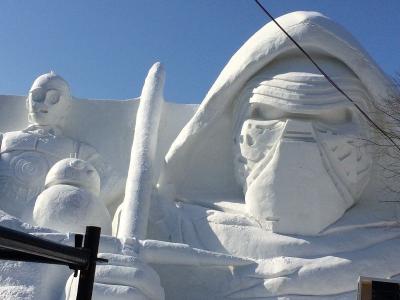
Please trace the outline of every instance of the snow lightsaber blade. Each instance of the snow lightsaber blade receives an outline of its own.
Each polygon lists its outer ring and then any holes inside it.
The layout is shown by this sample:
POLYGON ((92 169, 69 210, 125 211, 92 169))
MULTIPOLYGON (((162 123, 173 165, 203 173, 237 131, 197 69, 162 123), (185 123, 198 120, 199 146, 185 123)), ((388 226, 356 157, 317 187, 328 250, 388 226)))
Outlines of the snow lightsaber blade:
POLYGON ((124 199, 117 233, 118 238, 122 238, 126 241, 130 240, 132 244, 132 255, 137 254, 144 261, 149 263, 209 266, 232 266, 249 264, 254 261, 238 257, 194 248, 184 244, 150 240, 146 240, 146 234, 152 193, 155 179, 153 166, 157 148, 158 132, 163 102, 163 91, 165 80, 165 71, 160 63, 156 63, 150 69, 143 87, 136 119, 135 129, 124 199))
POLYGON ((156 153, 158 136, 158 131, 163 103, 163 91, 165 80, 165 72, 161 63, 157 62, 151 68, 145 80, 141 95, 137 114, 129 168, 125 191, 125 196, 123 201, 119 225, 117 235, 120 238, 129 238, 134 237, 138 239, 145 239, 146 235, 150 205, 151 197, 154 184, 154 161, 156 153))

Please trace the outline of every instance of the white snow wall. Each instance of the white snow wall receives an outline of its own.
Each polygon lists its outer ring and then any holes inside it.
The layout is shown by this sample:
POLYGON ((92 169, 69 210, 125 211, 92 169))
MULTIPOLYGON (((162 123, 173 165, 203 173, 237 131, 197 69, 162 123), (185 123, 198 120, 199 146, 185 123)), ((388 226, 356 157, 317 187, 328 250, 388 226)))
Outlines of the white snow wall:
MULTIPOLYGON (((99 153, 116 169, 125 175, 127 174, 129 162, 137 111, 140 98, 136 98, 124 100, 112 100, 78 99, 76 98, 72 100, 71 109, 67 112, 68 116, 66 119, 63 130, 66 135, 89 144, 96 148, 99 153)), ((169 102, 164 102, 159 128, 157 152, 155 162, 155 176, 158 177, 160 166, 172 142, 183 127, 194 114, 199 104, 181 104, 169 102)), ((25 105, 26 96, 0 95, 0 132, 5 132, 23 129, 28 125, 27 112, 25 105)))

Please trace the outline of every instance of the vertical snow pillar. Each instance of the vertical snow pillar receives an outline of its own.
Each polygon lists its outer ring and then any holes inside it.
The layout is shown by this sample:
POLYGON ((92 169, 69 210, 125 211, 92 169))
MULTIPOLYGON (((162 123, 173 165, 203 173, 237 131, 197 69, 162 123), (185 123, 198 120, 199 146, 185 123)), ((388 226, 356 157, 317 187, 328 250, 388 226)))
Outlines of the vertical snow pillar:
POLYGON ((134 138, 132 146, 129 168, 118 231, 118 237, 133 237, 145 240, 146 236, 148 219, 152 192, 155 180, 154 175, 154 164, 157 146, 159 126, 163 103, 163 91, 165 80, 165 72, 161 63, 157 62, 151 68, 147 76, 143 87, 136 119, 134 138))

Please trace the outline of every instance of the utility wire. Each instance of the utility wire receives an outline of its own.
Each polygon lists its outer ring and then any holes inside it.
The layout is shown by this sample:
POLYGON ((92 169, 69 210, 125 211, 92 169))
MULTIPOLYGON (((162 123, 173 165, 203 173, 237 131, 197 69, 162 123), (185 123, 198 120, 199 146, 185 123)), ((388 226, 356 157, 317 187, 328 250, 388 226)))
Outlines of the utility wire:
POLYGON ((326 79, 331 85, 335 88, 349 101, 354 105, 357 109, 366 119, 373 126, 400 151, 400 146, 395 142, 393 138, 390 137, 388 133, 377 124, 369 117, 367 113, 362 110, 360 106, 337 85, 330 77, 317 63, 305 50, 305 49, 298 44, 294 38, 290 36, 290 35, 276 20, 268 11, 258 0, 254 0, 256 3, 263 11, 280 29, 296 46, 310 61, 326 79))

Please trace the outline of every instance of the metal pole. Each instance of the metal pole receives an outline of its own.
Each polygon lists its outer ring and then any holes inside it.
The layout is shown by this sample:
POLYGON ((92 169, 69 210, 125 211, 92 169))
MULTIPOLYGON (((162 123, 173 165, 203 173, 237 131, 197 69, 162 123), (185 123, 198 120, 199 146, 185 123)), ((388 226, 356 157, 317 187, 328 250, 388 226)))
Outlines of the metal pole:
POLYGON ((80 249, 60 244, 31 235, 4 227, 0 226, 0 247, 4 249, 19 251, 28 254, 34 255, 52 260, 56 260, 65 264, 80 268, 86 266, 88 262, 90 254, 84 249, 80 249))
POLYGON ((26 253, 21 251, 11 250, 0 248, 0 260, 6 260, 21 261, 37 263, 43 263, 60 265, 64 265, 69 266, 72 268, 80 268, 77 266, 68 264, 68 263, 58 260, 40 256, 38 255, 26 253))
POLYGON ((85 270, 81 270, 79 279, 77 296, 76 300, 90 300, 92 296, 95 275, 96 263, 99 245, 101 228, 93 226, 87 226, 84 241, 84 249, 88 249, 90 254, 89 258, 89 262, 88 266, 85 270))

